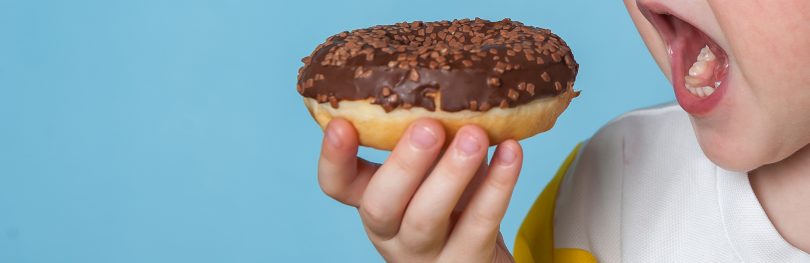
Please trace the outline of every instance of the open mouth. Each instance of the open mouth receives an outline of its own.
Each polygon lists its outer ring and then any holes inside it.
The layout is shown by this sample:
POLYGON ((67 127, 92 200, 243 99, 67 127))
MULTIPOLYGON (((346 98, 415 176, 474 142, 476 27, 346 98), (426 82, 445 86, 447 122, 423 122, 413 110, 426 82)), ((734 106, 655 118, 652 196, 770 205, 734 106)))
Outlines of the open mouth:
POLYGON ((725 51, 714 41, 701 30, 678 17, 664 7, 654 6, 652 7, 639 3, 640 10, 658 31, 666 44, 671 68, 672 81, 677 100, 685 110, 693 115, 706 113, 716 106, 729 86, 725 82, 728 71, 728 58, 725 51))

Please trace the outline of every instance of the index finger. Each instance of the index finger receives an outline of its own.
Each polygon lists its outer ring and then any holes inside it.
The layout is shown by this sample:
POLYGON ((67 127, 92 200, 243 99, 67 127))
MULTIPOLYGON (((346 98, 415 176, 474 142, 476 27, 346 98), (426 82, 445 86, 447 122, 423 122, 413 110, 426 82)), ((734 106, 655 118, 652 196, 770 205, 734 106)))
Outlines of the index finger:
POLYGON ((377 170, 377 165, 357 157, 358 143, 357 134, 353 127, 348 121, 341 119, 333 119, 329 123, 324 131, 324 137, 318 167, 318 179, 321 189, 328 195, 338 201, 351 206, 358 207, 363 193, 372 175, 377 170))

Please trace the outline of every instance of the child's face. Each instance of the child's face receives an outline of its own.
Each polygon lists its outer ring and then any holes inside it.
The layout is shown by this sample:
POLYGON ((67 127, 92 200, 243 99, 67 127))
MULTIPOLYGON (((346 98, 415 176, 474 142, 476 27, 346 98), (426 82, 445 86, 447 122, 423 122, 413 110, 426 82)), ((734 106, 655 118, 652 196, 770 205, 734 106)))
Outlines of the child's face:
POLYGON ((722 0, 624 0, 638 29, 655 59, 673 84, 677 100, 690 115, 701 147, 710 159, 724 168, 740 171, 749 171, 763 165, 783 160, 810 143, 810 0, 789 0, 769 1, 747 0, 726 1, 722 0))

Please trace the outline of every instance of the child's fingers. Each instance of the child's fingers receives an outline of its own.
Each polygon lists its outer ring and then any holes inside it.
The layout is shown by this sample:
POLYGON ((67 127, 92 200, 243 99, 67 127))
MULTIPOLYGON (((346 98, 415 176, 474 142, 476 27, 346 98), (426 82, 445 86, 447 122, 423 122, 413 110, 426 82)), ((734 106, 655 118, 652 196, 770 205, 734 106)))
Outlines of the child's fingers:
POLYGON ((483 183, 473 196, 465 210, 454 227, 448 242, 449 249, 453 249, 466 251, 491 247, 498 232, 500 223, 505 213, 522 165, 522 151, 520 145, 512 139, 500 144, 490 165, 489 173, 483 183))
POLYGON ((402 137, 389 157, 371 179, 364 193, 360 208, 360 215, 371 237, 377 239, 388 240, 397 233, 405 209, 413 194, 434 162, 443 144, 444 136, 444 128, 435 120, 423 119, 413 123, 402 137))
POLYGON ((488 164, 486 162, 486 154, 474 176, 468 184, 461 197, 455 207, 453 212, 459 213, 464 210, 464 209, 472 196, 484 180, 486 176, 488 168, 488 164))
POLYGON ((359 201, 366 186, 371 176, 376 169, 375 165, 366 161, 356 157, 358 145, 357 135, 351 124, 347 121, 340 119, 334 119, 326 126, 318 168, 318 180, 322 190, 328 195, 338 201, 355 207, 359 205, 359 201))
POLYGON ((487 154, 488 138, 483 130, 474 126, 465 126, 459 130, 454 140, 432 172, 419 188, 410 203, 404 216, 398 239, 412 250, 421 251, 439 246, 445 241, 451 214, 456 205, 487 154))

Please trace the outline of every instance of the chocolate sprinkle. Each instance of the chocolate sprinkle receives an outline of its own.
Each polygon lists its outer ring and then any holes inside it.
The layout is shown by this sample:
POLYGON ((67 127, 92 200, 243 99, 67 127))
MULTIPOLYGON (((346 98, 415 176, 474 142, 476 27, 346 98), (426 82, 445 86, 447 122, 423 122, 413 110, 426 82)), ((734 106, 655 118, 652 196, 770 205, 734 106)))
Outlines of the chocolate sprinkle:
POLYGON ((494 105, 504 108, 522 105, 539 98, 555 96, 563 92, 562 83, 572 86, 579 68, 570 49, 563 40, 546 29, 529 26, 507 19, 494 22, 476 18, 449 21, 398 23, 394 25, 383 25, 340 33, 329 38, 315 49, 311 55, 302 59, 304 66, 299 71, 297 89, 303 96, 313 98, 321 103, 328 102, 334 107, 342 100, 362 100, 371 99, 372 103, 381 105, 385 111, 401 108, 421 107, 431 111, 435 110, 436 95, 440 93, 441 110, 452 112, 464 110, 487 111, 494 105))
POLYGON ((546 82, 550 82, 551 79, 548 73, 547 72, 543 72, 541 76, 542 80, 546 82))
POLYGON ((488 85, 492 87, 500 87, 501 85, 500 79, 496 77, 490 77, 488 80, 488 85))
POLYGON ((509 89, 507 94, 508 98, 512 100, 513 101, 517 100, 519 97, 519 93, 513 89, 509 89))

